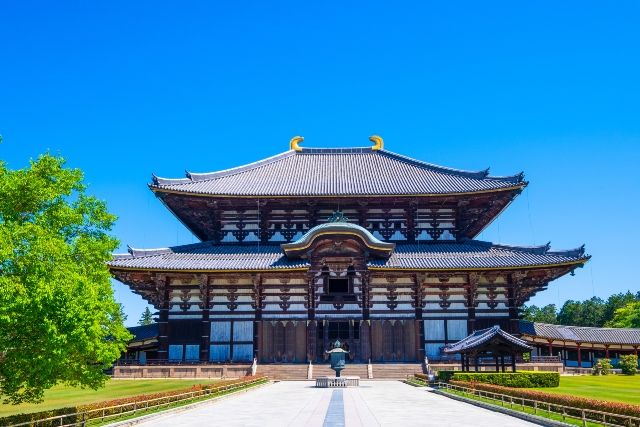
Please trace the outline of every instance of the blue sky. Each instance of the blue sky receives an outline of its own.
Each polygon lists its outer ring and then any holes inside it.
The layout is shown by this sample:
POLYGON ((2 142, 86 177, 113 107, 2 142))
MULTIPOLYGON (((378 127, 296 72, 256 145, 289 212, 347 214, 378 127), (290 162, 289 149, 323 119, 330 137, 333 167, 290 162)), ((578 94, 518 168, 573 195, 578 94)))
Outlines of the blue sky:
MULTIPOLYGON (((45 150, 67 157, 69 165, 84 169, 91 192, 104 199, 120 218, 114 231, 123 246, 156 247, 190 242, 195 238, 166 211, 146 187, 152 172, 166 177, 182 177, 185 169, 200 172, 232 167, 287 150, 290 137, 303 134, 306 146, 367 146, 369 134, 380 133, 389 150, 441 165, 474 170, 490 166, 493 174, 525 173, 530 187, 479 238, 521 245, 551 243, 554 248, 571 248, 585 243, 593 260, 573 277, 561 278, 531 301, 540 305, 640 288, 635 268, 639 238, 640 82, 640 4, 636 2, 321 2, 58 2, 6 1, 0 7, 0 132, 4 137, 0 156, 16 169, 45 150)), ((114 284, 117 297, 124 305, 130 324, 135 324, 146 304, 122 285, 114 284)))

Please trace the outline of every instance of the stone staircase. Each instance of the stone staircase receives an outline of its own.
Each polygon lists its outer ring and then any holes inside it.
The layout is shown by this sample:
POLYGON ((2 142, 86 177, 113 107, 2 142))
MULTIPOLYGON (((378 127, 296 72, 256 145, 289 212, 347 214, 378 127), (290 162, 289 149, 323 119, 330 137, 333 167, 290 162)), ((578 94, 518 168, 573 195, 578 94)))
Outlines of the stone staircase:
POLYGON ((422 365, 419 363, 379 363, 377 364, 373 364, 373 379, 376 380, 401 379, 405 379, 409 376, 412 376, 416 373, 423 373, 422 365))
MULTIPOLYGON (((257 369, 257 375, 265 375, 274 380, 307 380, 308 364, 258 364, 257 369)), ((380 363, 376 364, 372 364, 373 379, 387 380, 396 379, 403 379, 414 374, 422 372, 422 365, 418 363, 380 363)), ((367 368, 367 364, 347 364, 343 374, 345 376, 358 376, 363 380, 368 379, 367 368)), ((313 379, 325 376, 331 377, 335 375, 329 364, 313 364, 313 379)))
POLYGON ((307 380, 307 376, 308 364, 257 364, 257 375, 264 375, 274 380, 307 380))

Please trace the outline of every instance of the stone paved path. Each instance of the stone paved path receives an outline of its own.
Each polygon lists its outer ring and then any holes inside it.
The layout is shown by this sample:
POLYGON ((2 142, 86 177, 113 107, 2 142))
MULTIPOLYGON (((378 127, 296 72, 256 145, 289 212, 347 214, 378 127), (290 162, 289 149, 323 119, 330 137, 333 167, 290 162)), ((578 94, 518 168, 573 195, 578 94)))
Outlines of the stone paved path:
POLYGON ((339 389, 316 389, 313 382, 280 382, 186 411, 154 419, 138 425, 167 427, 186 426, 303 426, 331 427, 386 426, 448 426, 501 427, 534 426, 527 422, 430 393, 424 388, 415 388, 397 381, 363 381, 359 388, 339 389))

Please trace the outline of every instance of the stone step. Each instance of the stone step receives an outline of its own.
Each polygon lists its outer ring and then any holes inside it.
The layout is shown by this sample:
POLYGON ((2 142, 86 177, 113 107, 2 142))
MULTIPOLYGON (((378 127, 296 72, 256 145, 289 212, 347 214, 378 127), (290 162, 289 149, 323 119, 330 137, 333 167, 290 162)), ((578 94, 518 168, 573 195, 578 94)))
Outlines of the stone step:
POLYGON ((422 365, 415 363, 408 363, 404 364, 373 364, 373 379, 404 379, 408 376, 411 376, 416 373, 422 373, 422 365))
MULTIPOLYGON (((307 380, 308 364, 259 364, 257 372, 260 375, 265 375, 272 379, 279 380, 307 380)), ((422 365, 417 363, 394 363, 392 364, 380 363, 372 365, 373 379, 403 379, 416 373, 422 373, 422 365)), ((347 364, 341 374, 345 376, 357 376, 364 380, 368 378, 367 364, 347 364)), ((328 364, 313 364, 313 379, 326 376, 333 377, 335 373, 328 364)))

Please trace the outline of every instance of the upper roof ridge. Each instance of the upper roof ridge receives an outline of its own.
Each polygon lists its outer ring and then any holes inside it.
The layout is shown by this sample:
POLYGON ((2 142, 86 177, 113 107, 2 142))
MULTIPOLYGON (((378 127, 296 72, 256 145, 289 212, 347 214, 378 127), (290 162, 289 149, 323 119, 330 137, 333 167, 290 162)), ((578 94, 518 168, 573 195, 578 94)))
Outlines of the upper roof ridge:
POLYGON ((295 150, 289 150, 270 157, 243 165, 218 171, 203 173, 195 173, 187 171, 185 172, 186 178, 177 179, 165 178, 161 178, 152 173, 152 181, 154 185, 170 185, 185 184, 193 182, 210 180, 239 173, 275 162, 282 159, 296 154, 295 150))
POLYGON ((483 179, 512 182, 516 184, 525 182, 523 172, 509 176, 489 176, 489 168, 477 171, 471 171, 442 166, 416 159, 383 149, 374 150, 370 147, 352 147, 318 148, 299 147, 298 150, 289 150, 270 157, 243 165, 218 171, 199 173, 185 171, 186 178, 165 178, 152 174, 152 185, 157 186, 186 184, 195 182, 211 180, 240 173, 261 167, 295 155, 315 155, 319 154, 330 155, 357 154, 380 155, 418 167, 428 169, 440 173, 477 179, 483 179))
POLYGON ((489 167, 478 171, 472 171, 448 167, 443 166, 416 159, 383 149, 378 151, 379 153, 419 166, 427 167, 431 169, 444 173, 451 173, 451 174, 467 176, 478 179, 486 179, 510 181, 514 181, 516 183, 524 182, 524 172, 519 172, 518 174, 503 176, 489 176, 490 169, 489 167))

